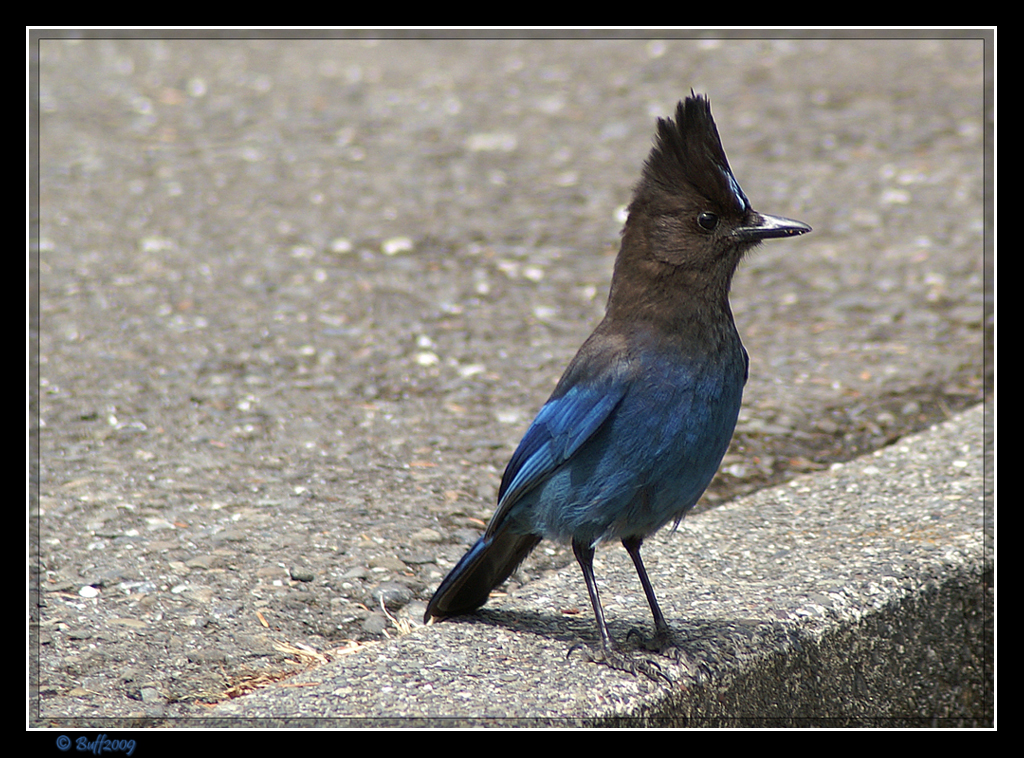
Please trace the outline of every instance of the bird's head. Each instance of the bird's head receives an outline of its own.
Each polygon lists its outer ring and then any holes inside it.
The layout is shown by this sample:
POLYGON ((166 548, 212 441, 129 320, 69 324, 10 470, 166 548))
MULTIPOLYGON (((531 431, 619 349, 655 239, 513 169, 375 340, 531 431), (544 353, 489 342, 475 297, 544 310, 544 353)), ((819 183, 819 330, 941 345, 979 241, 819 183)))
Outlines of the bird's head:
POLYGON ((693 94, 677 105, 675 118, 659 119, 655 144, 646 162, 631 203, 625 233, 639 233, 645 240, 642 249, 663 263, 678 267, 707 271, 724 268, 730 277, 744 252, 764 239, 799 235, 810 231, 810 227, 798 221, 761 214, 754 211, 729 166, 707 98, 693 94))

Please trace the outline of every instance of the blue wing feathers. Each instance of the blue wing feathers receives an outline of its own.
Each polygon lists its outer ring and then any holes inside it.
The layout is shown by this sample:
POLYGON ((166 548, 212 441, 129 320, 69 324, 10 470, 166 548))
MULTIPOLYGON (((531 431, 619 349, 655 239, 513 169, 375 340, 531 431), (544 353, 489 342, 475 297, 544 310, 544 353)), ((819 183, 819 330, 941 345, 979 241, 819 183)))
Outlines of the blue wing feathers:
POLYGON ((710 377, 697 366, 661 360, 649 354, 643 358, 577 365, 532 423, 506 469, 499 494, 498 507, 487 531, 490 535, 504 528, 559 538, 585 534, 596 540, 604 536, 619 536, 616 525, 643 489, 651 511, 649 521, 633 518, 635 524, 652 532, 693 505, 712 477, 729 441, 739 405, 745 366, 736 364, 734 371, 710 377))
POLYGON ((625 394, 625 386, 621 384, 601 391, 574 387, 564 395, 547 403, 530 426, 507 467, 499 494, 499 512, 506 502, 513 502, 524 492, 537 485, 575 454, 579 449, 601 426, 625 394))

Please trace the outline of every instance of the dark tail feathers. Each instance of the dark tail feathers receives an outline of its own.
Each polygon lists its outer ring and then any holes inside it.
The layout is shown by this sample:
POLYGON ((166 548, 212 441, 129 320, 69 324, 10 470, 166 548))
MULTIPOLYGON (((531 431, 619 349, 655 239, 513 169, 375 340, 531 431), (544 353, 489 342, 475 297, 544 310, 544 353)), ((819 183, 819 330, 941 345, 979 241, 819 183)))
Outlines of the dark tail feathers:
POLYGON ((425 624, 432 616, 440 618, 468 613, 485 604, 492 589, 506 580, 542 538, 537 535, 512 534, 506 531, 489 536, 485 533, 463 557, 443 581, 429 602, 424 619, 425 624))

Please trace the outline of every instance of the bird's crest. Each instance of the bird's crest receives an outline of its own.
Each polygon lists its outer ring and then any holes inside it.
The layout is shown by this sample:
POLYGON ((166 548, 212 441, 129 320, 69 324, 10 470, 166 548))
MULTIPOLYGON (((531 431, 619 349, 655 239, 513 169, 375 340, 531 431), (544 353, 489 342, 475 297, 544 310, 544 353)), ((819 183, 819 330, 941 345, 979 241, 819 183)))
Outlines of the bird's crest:
POLYGON ((738 212, 748 209, 750 204, 731 171, 712 115, 709 99, 693 93, 677 105, 675 119, 658 119, 656 143, 645 164, 641 182, 637 189, 637 195, 642 196, 652 192, 662 192, 672 195, 679 194, 687 185, 702 195, 738 212))

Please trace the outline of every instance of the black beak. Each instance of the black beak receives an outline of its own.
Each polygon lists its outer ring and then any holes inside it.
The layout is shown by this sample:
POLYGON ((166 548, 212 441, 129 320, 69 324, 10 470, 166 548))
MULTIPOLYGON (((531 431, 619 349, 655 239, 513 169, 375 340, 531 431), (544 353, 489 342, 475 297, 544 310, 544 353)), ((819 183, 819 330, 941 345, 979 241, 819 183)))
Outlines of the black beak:
POLYGON ((811 227, 801 222, 790 219, 754 213, 750 224, 733 229, 732 236, 738 240, 751 242, 766 239, 796 236, 812 231, 811 227))

